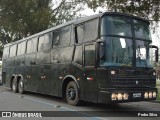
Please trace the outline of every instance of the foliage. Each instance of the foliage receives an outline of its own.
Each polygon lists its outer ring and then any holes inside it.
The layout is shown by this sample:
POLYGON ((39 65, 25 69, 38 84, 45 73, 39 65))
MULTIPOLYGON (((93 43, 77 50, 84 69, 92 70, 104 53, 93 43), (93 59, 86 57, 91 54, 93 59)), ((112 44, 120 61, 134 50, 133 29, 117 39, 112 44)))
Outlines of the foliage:
POLYGON ((52 4, 52 0, 0 0, 0 55, 2 55, 2 51, 4 44, 18 40, 33 34, 37 33, 53 26, 69 20, 73 18, 75 15, 77 10, 81 9, 80 8, 75 9, 75 5, 69 4, 66 0, 62 0, 58 3, 52 4))
MULTIPOLYGON (((160 18, 160 0, 88 0, 87 3, 88 7, 90 7, 90 8, 95 10, 97 7, 102 6, 100 7, 104 7, 108 10, 106 11, 112 11, 124 13, 130 14, 142 17, 147 18, 151 20, 153 20, 157 22, 160 18)), ((81 0, 84 1, 86 0, 81 0)))

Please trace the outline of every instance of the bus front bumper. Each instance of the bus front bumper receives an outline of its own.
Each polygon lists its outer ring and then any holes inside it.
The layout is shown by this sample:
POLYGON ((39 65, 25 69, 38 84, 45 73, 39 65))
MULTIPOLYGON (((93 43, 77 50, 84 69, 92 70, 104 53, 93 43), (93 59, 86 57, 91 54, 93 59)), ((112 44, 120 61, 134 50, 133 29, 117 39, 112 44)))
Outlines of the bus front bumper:
POLYGON ((106 89, 102 88, 104 89, 99 90, 98 99, 98 103, 115 103, 130 102, 145 101, 156 100, 157 96, 158 92, 157 94, 157 88, 130 88, 126 89, 126 88, 121 89, 113 88, 106 89))

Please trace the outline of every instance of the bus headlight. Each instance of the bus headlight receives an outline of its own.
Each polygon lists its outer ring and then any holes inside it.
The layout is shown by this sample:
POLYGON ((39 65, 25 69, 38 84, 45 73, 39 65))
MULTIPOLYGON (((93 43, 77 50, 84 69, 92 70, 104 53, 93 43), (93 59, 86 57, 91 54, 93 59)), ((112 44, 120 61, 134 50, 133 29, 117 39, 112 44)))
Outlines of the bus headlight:
POLYGON ((123 96, 121 93, 120 94, 119 92, 117 96, 118 100, 122 100, 123 96))
POLYGON ((153 92, 153 98, 156 98, 157 94, 156 92, 153 92))
POLYGON ((124 100, 128 100, 128 96, 130 96, 126 93, 124 93, 123 98, 124 100))
POLYGON ((148 92, 145 92, 144 97, 145 98, 147 99, 149 95, 148 96, 148 92))
POLYGON ((112 100, 116 100, 117 98, 117 94, 113 93, 112 92, 111 98, 112 100))
POLYGON ((153 76, 156 76, 156 72, 153 72, 153 76))
POLYGON ((152 98, 152 92, 149 92, 149 98, 152 98))
POLYGON ((116 73, 116 71, 112 70, 111 73, 111 75, 115 75, 116 73))

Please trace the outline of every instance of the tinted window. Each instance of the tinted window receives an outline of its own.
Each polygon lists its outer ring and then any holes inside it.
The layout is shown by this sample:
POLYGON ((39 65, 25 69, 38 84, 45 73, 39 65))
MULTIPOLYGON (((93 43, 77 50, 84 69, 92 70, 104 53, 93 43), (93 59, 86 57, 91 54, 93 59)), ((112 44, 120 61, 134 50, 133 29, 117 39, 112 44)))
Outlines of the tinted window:
POLYGON ((53 32, 53 47, 56 46, 58 46, 60 43, 60 34, 61 30, 57 30, 53 32))
POLYGON ((12 57, 16 55, 17 44, 13 45, 10 47, 10 55, 8 56, 12 57))
POLYGON ((70 38, 71 28, 72 27, 68 26, 61 29, 60 43, 62 46, 65 45, 71 44, 70 43, 70 38))
POLYGON ((97 38, 98 34, 98 19, 93 19, 95 20, 88 21, 78 26, 77 27, 77 33, 78 43, 89 41, 94 40, 97 38))
POLYGON ((82 65, 82 46, 76 46, 76 48, 74 58, 74 62, 78 64, 82 65))
POLYGON ((9 52, 9 47, 5 47, 3 53, 3 59, 8 58, 9 52))
POLYGON ((58 30, 54 31, 53 36, 53 47, 58 46, 63 46, 71 44, 70 43, 71 28, 71 26, 67 26, 58 30))
POLYGON ((95 64, 95 45, 89 45, 85 46, 85 66, 94 66, 95 64))
POLYGON ((84 24, 77 26, 77 35, 78 43, 79 43, 83 42, 84 36, 83 31, 84 33, 84 24))
POLYGON ((51 33, 49 33, 44 35, 40 37, 39 36, 38 50, 38 51, 47 50, 51 48, 52 41, 52 37, 51 33))
POLYGON ((17 55, 21 55, 25 53, 26 46, 26 42, 21 42, 23 43, 19 43, 18 46, 17 55))
POLYGON ((151 37, 149 27, 149 23, 138 20, 134 20, 134 27, 135 37, 138 38, 142 39, 151 40, 151 37))
POLYGON ((96 20, 92 20, 85 23, 84 34, 84 41, 96 40, 95 39, 97 38, 98 34, 98 19, 94 19, 96 20))
POLYGON ((30 53, 38 51, 37 50, 37 38, 33 38, 30 40, 28 40, 27 45, 27 49, 26 53, 30 53))
POLYGON ((105 16, 102 18, 101 31, 101 35, 116 35, 125 36, 132 37, 131 24, 131 20, 123 16, 105 16))

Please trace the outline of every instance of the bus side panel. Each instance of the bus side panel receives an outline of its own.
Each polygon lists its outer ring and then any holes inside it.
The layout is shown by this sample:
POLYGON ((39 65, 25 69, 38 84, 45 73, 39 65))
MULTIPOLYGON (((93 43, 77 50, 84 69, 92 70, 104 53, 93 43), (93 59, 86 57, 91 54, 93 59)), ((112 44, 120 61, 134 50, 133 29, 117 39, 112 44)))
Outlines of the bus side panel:
POLYGON ((106 93, 107 89, 108 88, 112 87, 110 85, 110 79, 108 78, 110 78, 109 74, 109 70, 107 70, 104 68, 99 68, 98 70, 97 68, 97 72, 98 86, 98 103, 105 103, 110 102, 110 98, 109 94, 106 93))
POLYGON ((36 81, 37 85, 37 91, 41 93, 47 94, 51 94, 51 86, 50 82, 51 76, 51 71, 50 56, 50 50, 44 50, 46 51, 41 51, 37 53, 36 60, 37 67, 35 71, 36 73, 34 74, 38 74, 36 79, 37 83, 36 81))
POLYGON ((15 76, 15 73, 16 67, 14 67, 15 63, 15 59, 16 58, 12 57, 10 58, 6 61, 8 64, 7 63, 6 74, 7 72, 6 77, 6 85, 7 87, 11 87, 11 79, 14 74, 15 76))
POLYGON ((51 87, 53 91, 52 91, 54 95, 57 95, 61 97, 62 95, 62 86, 61 88, 62 84, 63 78, 68 75, 70 75, 69 70, 69 66, 71 62, 73 53, 74 46, 68 46, 66 47, 60 47, 56 49, 54 49, 51 53, 52 71, 51 74, 51 87))
POLYGON ((24 67, 25 63, 25 56, 23 55, 19 56, 18 55, 15 59, 15 63, 16 69, 15 73, 17 76, 21 76, 23 81, 24 79, 25 81, 25 65, 24 67))
POLYGON ((25 77, 26 75, 25 79, 26 83, 25 81, 25 88, 27 91, 31 91, 36 92, 37 86, 35 79, 36 81, 36 75, 38 71, 34 71, 36 70, 36 53, 32 53, 30 54, 25 55, 25 77))

